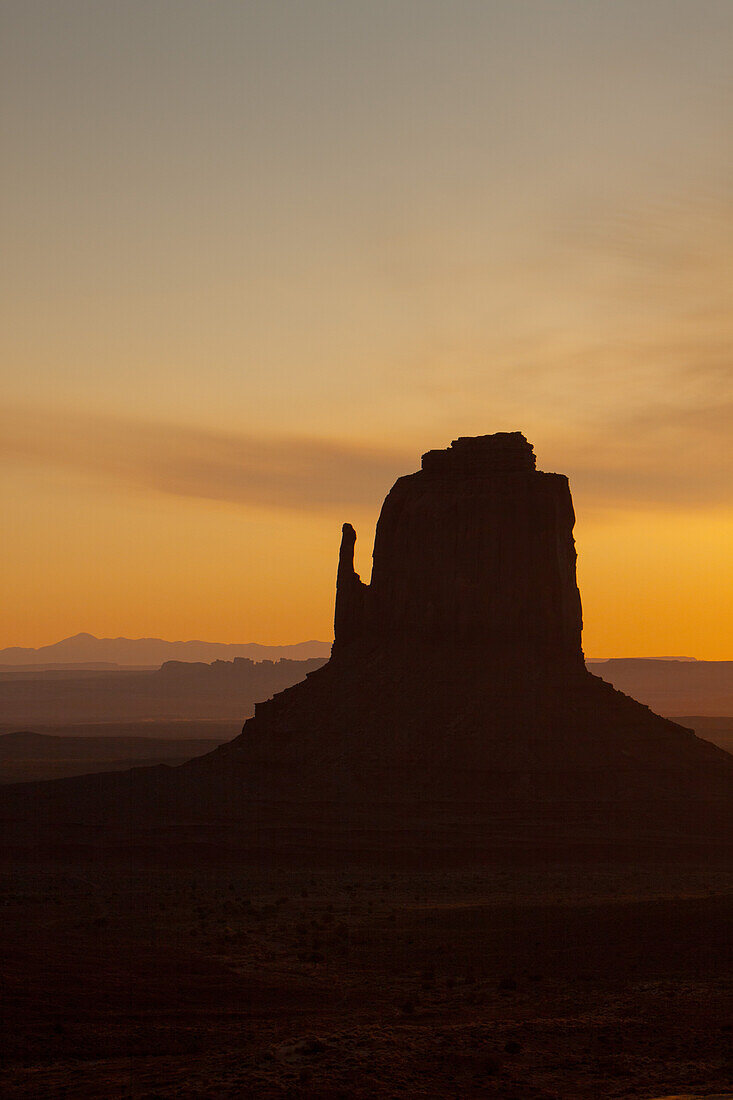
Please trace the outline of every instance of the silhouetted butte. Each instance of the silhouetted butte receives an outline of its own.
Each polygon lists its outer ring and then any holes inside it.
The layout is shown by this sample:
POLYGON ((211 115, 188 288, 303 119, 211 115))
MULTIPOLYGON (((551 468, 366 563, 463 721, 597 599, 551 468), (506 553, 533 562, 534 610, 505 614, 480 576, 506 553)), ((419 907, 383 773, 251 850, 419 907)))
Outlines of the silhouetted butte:
MULTIPOLYGON (((228 835, 232 843, 297 851, 322 847, 366 851, 467 851, 478 857, 499 845, 603 842, 639 845, 730 840, 733 803, 733 757, 612 688, 585 668, 581 644, 582 616, 575 569, 574 512, 566 476, 537 471, 532 447, 519 432, 460 439, 423 457, 421 471, 399 478, 386 498, 376 528, 371 583, 364 584, 354 570, 355 529, 344 524, 337 578, 334 645, 329 663, 257 708, 237 739, 177 769, 150 769, 122 782, 126 828, 138 821, 193 821, 228 835)), ((39 797, 46 820, 57 820, 85 800, 95 820, 108 824, 115 819, 113 783, 99 776, 95 795, 77 779, 39 797)))
POLYGON ((346 820, 356 806, 414 806, 438 819, 438 804, 478 816, 499 811, 535 820, 543 804, 565 805, 564 817, 624 819, 629 807, 645 818, 660 799, 684 829, 700 802, 728 802, 733 792, 733 757, 615 690, 586 670, 581 644, 582 612, 576 577, 573 504, 566 476, 537 471, 532 447, 519 431, 455 440, 449 448, 424 454, 421 471, 399 478, 385 500, 376 529, 371 582, 365 585, 353 569, 355 530, 345 523, 338 566, 333 650, 330 663, 258 708, 238 739, 213 754, 221 763, 238 771, 249 798, 277 797, 302 806, 339 805, 346 820))

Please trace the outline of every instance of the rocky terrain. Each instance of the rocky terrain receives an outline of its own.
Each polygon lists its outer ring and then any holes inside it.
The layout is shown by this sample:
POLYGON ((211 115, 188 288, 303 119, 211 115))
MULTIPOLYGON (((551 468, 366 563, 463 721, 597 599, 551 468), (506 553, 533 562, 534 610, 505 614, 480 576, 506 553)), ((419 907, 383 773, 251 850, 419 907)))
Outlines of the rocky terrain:
POLYGON ((0 1092, 4 1097, 151 1100, 155 1098, 264 1098, 487 1097, 502 1100, 647 1100, 658 1097, 729 1097, 733 1065, 733 993, 730 926, 733 919, 733 882, 728 869, 680 863, 612 866, 591 862, 534 868, 515 862, 474 871, 388 872, 376 866, 287 869, 211 861, 151 866, 129 856, 117 862, 0 862, 2 1009, 0 1092))

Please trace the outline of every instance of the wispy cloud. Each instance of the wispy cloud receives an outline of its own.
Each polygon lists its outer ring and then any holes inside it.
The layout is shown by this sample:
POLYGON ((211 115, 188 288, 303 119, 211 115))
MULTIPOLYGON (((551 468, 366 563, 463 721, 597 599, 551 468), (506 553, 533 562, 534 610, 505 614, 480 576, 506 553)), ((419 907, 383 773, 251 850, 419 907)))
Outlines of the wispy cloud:
MULTIPOLYGON (((363 506, 376 509, 396 477, 419 467, 418 449, 413 443, 400 450, 327 439, 230 433, 172 424, 26 407, 0 410, 0 458, 5 464, 20 463, 59 469, 130 489, 233 503, 238 505, 317 512, 363 506)), ((661 396, 656 403, 645 402, 630 412, 613 411, 560 429, 548 425, 534 432, 520 417, 508 426, 525 429, 536 446, 540 468, 568 473, 579 504, 584 508, 661 506, 666 508, 733 507, 733 401, 722 384, 719 400, 681 406, 661 396)), ((505 429, 510 422, 486 423, 486 431, 505 429)), ((449 437, 425 441, 446 447, 449 437)))
POLYGON ((398 475, 409 468, 409 458, 395 451, 332 440, 289 437, 263 437, 94 415, 17 407, 0 411, 0 455, 5 462, 33 463, 74 471, 123 486, 175 495, 257 506, 323 510, 349 505, 376 505, 398 475))

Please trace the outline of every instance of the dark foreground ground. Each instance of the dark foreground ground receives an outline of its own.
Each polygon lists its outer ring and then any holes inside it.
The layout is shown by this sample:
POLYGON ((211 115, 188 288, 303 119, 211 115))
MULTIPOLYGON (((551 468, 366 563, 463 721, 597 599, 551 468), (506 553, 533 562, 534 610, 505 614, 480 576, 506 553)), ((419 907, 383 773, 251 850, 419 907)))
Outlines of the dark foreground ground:
MULTIPOLYGON (((102 723, 53 726, 35 726, 32 731, 21 731, 0 725, 0 784, 37 781, 161 764, 175 765, 207 752, 237 736, 241 729, 241 722, 168 720, 120 723, 102 723)), ((672 719, 729 752, 733 751, 733 717, 684 716, 672 719)))
MULTIPOLYGON (((228 723, 160 723, 164 733, 162 737, 155 737, 156 723, 131 724, 129 731, 116 735, 107 731, 94 735, 84 731, 80 735, 52 732, 23 731, 0 733, 0 784, 39 781, 163 764, 174 766, 211 751, 234 735, 228 723), (184 727, 181 738, 166 736, 167 728, 175 725, 184 727), (201 736, 185 737, 188 728, 201 736)), ((98 725, 86 729, 101 729, 98 725)))
POLYGON ((383 871, 268 871, 208 865, 168 867, 5 862, 0 868, 3 1039, 0 1054, 0 1094, 4 1097, 375 1097, 500 1097, 510 1100, 733 1094, 733 871, 688 866, 524 868, 426 873, 383 871))

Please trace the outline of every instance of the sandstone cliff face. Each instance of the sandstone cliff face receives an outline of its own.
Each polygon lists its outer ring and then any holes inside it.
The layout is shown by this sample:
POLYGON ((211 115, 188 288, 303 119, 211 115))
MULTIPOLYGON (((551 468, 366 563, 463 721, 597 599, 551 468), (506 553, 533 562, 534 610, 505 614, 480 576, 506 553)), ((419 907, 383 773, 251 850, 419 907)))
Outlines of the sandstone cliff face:
POLYGON ((371 584, 364 585, 353 570, 354 529, 345 524, 337 581, 334 656, 388 650, 394 659, 417 660, 424 650, 505 665, 531 661, 581 666, 581 604, 575 576, 574 514, 567 478, 536 471, 533 450, 521 433, 500 434, 456 441, 448 449, 424 454, 421 472, 400 478, 385 500, 376 530, 371 584))

